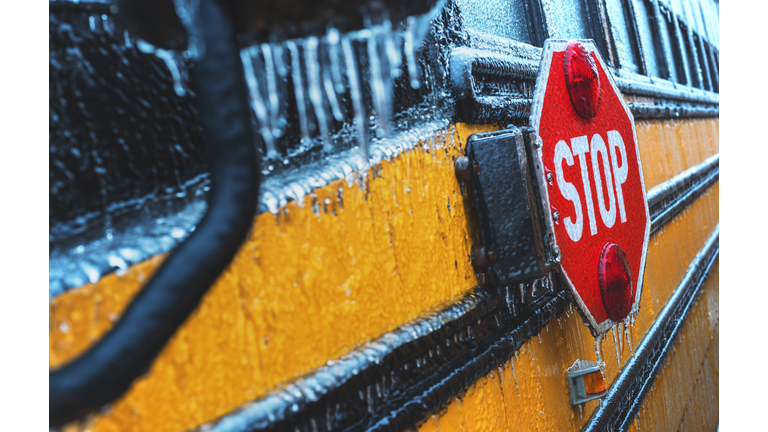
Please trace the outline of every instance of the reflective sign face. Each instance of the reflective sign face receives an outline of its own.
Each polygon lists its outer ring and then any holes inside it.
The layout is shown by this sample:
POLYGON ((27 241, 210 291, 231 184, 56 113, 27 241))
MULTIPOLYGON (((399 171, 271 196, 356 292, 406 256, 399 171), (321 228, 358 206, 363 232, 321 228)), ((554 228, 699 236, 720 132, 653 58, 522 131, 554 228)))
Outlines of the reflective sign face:
POLYGON ((594 329, 601 333, 638 309, 650 226, 650 219, 633 118, 602 59, 591 41, 548 40, 545 44, 532 110, 531 124, 536 131, 539 141, 534 156, 535 171, 540 183, 545 185, 546 194, 542 193, 545 215, 554 243, 559 248, 561 270, 594 329))

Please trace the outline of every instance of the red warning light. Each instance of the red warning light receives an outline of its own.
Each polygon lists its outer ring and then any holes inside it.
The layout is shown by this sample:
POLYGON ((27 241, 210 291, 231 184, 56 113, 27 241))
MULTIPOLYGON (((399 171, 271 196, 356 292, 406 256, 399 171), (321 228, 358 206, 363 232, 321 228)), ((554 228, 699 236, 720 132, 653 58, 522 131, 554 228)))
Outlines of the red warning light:
POLYGON ((619 322, 628 316, 633 303, 633 287, 631 271, 625 252, 617 245, 613 243, 607 243, 603 248, 599 260, 598 274, 600 290, 604 306, 609 318, 615 322, 619 322))
POLYGON ((599 109, 601 100, 600 83, 599 76, 595 62, 593 58, 582 44, 578 42, 572 42, 566 47, 564 58, 564 69, 567 87, 574 108, 580 117, 587 119, 595 118, 599 109))

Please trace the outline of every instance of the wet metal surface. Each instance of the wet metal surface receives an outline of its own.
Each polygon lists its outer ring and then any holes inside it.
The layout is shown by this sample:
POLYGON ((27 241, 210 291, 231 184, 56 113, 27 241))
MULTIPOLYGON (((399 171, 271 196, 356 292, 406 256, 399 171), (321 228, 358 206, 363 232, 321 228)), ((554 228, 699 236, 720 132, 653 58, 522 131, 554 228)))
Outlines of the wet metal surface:
POLYGON ((601 431, 606 430, 627 431, 670 352, 687 317, 694 305, 704 283, 719 255, 719 228, 716 228, 704 247, 691 264, 688 271, 673 295, 668 301, 635 351, 635 355, 625 365, 621 374, 612 385, 600 409, 596 411, 583 431, 601 431))
POLYGON ((469 186, 472 190, 478 217, 482 246, 489 255, 488 272, 492 283, 497 286, 505 286, 524 280, 542 276, 550 262, 550 256, 545 254, 538 199, 535 193, 528 161, 528 153, 523 130, 514 128, 501 131, 471 135, 468 142, 469 163, 476 167, 470 174, 469 186))
MULTIPOLYGON (((157 359, 151 371, 105 414, 96 416, 86 427, 96 432, 126 424, 135 430, 187 430, 218 418, 263 395, 278 384, 341 356, 358 344, 377 337, 443 303, 462 295, 478 284, 468 254, 472 234, 462 193, 454 174, 453 159, 462 153, 467 134, 483 130, 461 126, 436 132, 407 152, 396 154, 369 169, 363 182, 336 180, 297 201, 291 201, 275 215, 268 211, 256 217, 252 232, 231 265, 211 289, 197 311, 177 333, 157 359), (184 402, 199 399, 199 404, 184 402)), ((51 299, 50 367, 55 367, 80 353, 108 329, 163 258, 158 256, 51 299)))
MULTIPOLYGON (((580 430, 599 406, 599 401, 588 402, 582 407, 570 407, 564 372, 578 359, 599 362, 603 371, 608 389, 621 372, 622 366, 635 355, 638 345, 660 311, 675 291, 692 260, 705 244, 717 222, 717 185, 712 196, 703 196, 695 202, 690 210, 678 216, 653 237, 645 281, 648 289, 644 293, 639 313, 619 325, 604 338, 594 340, 573 306, 566 307, 565 313, 545 326, 538 336, 527 341, 512 359, 471 385, 465 394, 452 400, 445 409, 425 418, 419 428, 421 432, 449 431, 541 430, 580 430)), ((656 403, 657 414, 642 413, 642 429, 657 424, 670 424, 671 419, 683 410, 677 408, 668 421, 656 422, 651 415, 658 419, 668 419, 664 403, 677 405, 685 403, 690 387, 680 388, 683 393, 667 392, 667 402, 656 403)), ((686 371, 693 371, 705 354, 703 350, 681 350, 680 338, 676 344, 678 364, 688 365, 686 371)), ((704 325, 708 327, 716 315, 707 316, 707 307, 695 317, 698 326, 704 325)), ((694 340, 699 345, 710 336, 707 332, 700 337, 689 332, 682 343, 686 344, 694 340)), ((712 299, 707 299, 709 310, 712 311, 712 299)), ((673 382, 678 378, 670 375, 667 382, 673 382)), ((673 430, 677 423, 662 429, 673 430)), ((703 379, 712 379, 712 375, 706 375, 703 379)))

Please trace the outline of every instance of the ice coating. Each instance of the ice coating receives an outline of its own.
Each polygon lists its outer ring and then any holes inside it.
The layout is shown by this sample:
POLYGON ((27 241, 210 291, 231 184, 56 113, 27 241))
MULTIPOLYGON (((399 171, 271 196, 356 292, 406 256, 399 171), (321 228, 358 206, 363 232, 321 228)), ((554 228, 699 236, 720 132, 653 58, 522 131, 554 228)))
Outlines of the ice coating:
MULTIPOLYGON (((198 430, 210 432, 231 432, 267 428, 269 424, 285 418, 291 413, 300 411, 309 403, 318 400, 320 396, 339 387, 351 377, 373 364, 378 364, 397 348, 437 331, 447 323, 460 318, 476 307, 480 302, 488 301, 488 297, 482 293, 468 295, 460 301, 441 311, 433 313, 404 325, 392 332, 386 333, 380 337, 334 360, 329 360, 325 366, 321 367, 308 376, 294 381, 272 391, 266 397, 249 404, 226 416, 217 422, 203 426, 198 430)), ((361 399, 370 401, 370 395, 360 393, 361 399)))
POLYGON ((368 141, 387 138, 392 131, 394 81, 406 72, 413 90, 421 87, 421 75, 416 52, 425 36, 432 15, 408 18, 401 26, 394 26, 385 7, 372 5, 364 12, 364 29, 343 34, 331 26, 325 34, 301 39, 280 40, 276 34, 277 42, 244 48, 241 54, 253 109, 259 125, 258 130, 266 150, 266 158, 272 160, 320 148, 327 154, 341 148, 358 147, 366 158, 368 141), (298 121, 300 146, 295 146, 296 137, 286 130, 287 119, 294 116, 298 121), (291 101, 288 89, 294 94, 291 101))

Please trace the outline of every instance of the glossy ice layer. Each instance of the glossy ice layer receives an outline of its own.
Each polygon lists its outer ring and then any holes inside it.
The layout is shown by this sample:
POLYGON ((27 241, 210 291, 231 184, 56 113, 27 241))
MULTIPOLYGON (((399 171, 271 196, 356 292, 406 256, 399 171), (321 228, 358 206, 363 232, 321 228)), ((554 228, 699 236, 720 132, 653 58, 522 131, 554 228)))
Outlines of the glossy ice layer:
MULTIPOLYGON (((565 372, 578 358, 600 362, 609 389, 639 344, 655 318, 676 288, 692 260, 705 244, 718 222, 718 185, 711 190, 666 226, 663 231, 653 236, 645 278, 646 286, 639 313, 619 325, 616 331, 595 340, 584 325, 575 307, 568 307, 563 315, 553 320, 535 337, 526 342, 511 360, 470 387, 463 397, 454 399, 444 411, 427 420, 420 428, 420 432, 447 431, 455 432, 513 430, 578 431, 585 425, 601 401, 595 399, 581 407, 570 405, 565 372)), ((652 390, 648 400, 659 398, 652 406, 655 414, 643 423, 645 413, 641 413, 639 430, 674 430, 680 422, 689 423, 689 430, 701 430, 699 420, 683 410, 697 403, 715 404, 711 395, 704 395, 693 383, 716 380, 716 367, 711 366, 717 358, 710 347, 716 347, 718 327, 716 291, 717 271, 711 273, 686 326, 694 330, 684 330, 657 381, 656 388, 666 387, 663 391, 652 390), (669 411, 664 404, 671 404, 669 411)), ((701 419, 709 425, 716 424, 716 408, 701 419)), ((703 384, 716 392, 716 382, 703 384)))
MULTIPOLYGON (((445 431, 493 431, 507 428, 525 430, 581 430, 600 402, 589 402, 581 408, 569 406, 564 372, 579 358, 601 363, 608 389, 616 378, 673 292, 690 263, 703 246, 719 221, 719 185, 715 184, 689 207, 651 237, 644 279, 645 288, 638 313, 619 325, 618 329, 595 341, 574 307, 568 308, 563 316, 550 322, 537 337, 529 340, 511 361, 471 387, 463 398, 454 399, 444 412, 434 416, 421 426, 420 432, 445 431)), ((656 414, 644 422, 644 412, 632 428, 674 430, 679 422, 692 430, 699 430, 698 419, 683 411, 694 404, 717 404, 703 389, 717 389, 716 380, 712 382, 716 370, 718 330, 717 303, 717 271, 710 276, 687 326, 698 330, 685 330, 676 344, 677 353, 670 356, 656 386, 665 390, 652 390, 646 404, 653 403, 656 414), (669 416, 663 404, 670 403, 677 390, 686 396, 675 402, 669 416), (675 383, 675 373, 689 364, 679 385, 675 383)), ((646 186, 650 189, 719 152, 718 120, 636 121, 646 186), (696 146, 683 144, 696 141, 696 146)), ((709 425, 717 423, 715 409, 701 420, 709 425)))
MULTIPOLYGON (((336 180, 280 207, 277 215, 269 212, 257 216, 250 236, 229 268, 212 288, 195 313, 168 344, 147 375, 105 413, 97 416, 86 427, 95 432, 130 426, 134 430, 186 430, 222 416, 255 399, 282 382, 340 357, 362 342, 369 341, 478 285, 468 254, 474 236, 465 211, 464 197, 454 174, 453 160, 461 153, 468 134, 490 129, 459 125, 423 136, 421 142, 403 142, 400 151, 388 147, 391 156, 347 180, 336 180)), ((163 258, 157 257, 54 298, 50 304, 49 363, 52 368, 74 357, 107 330, 163 258)))

